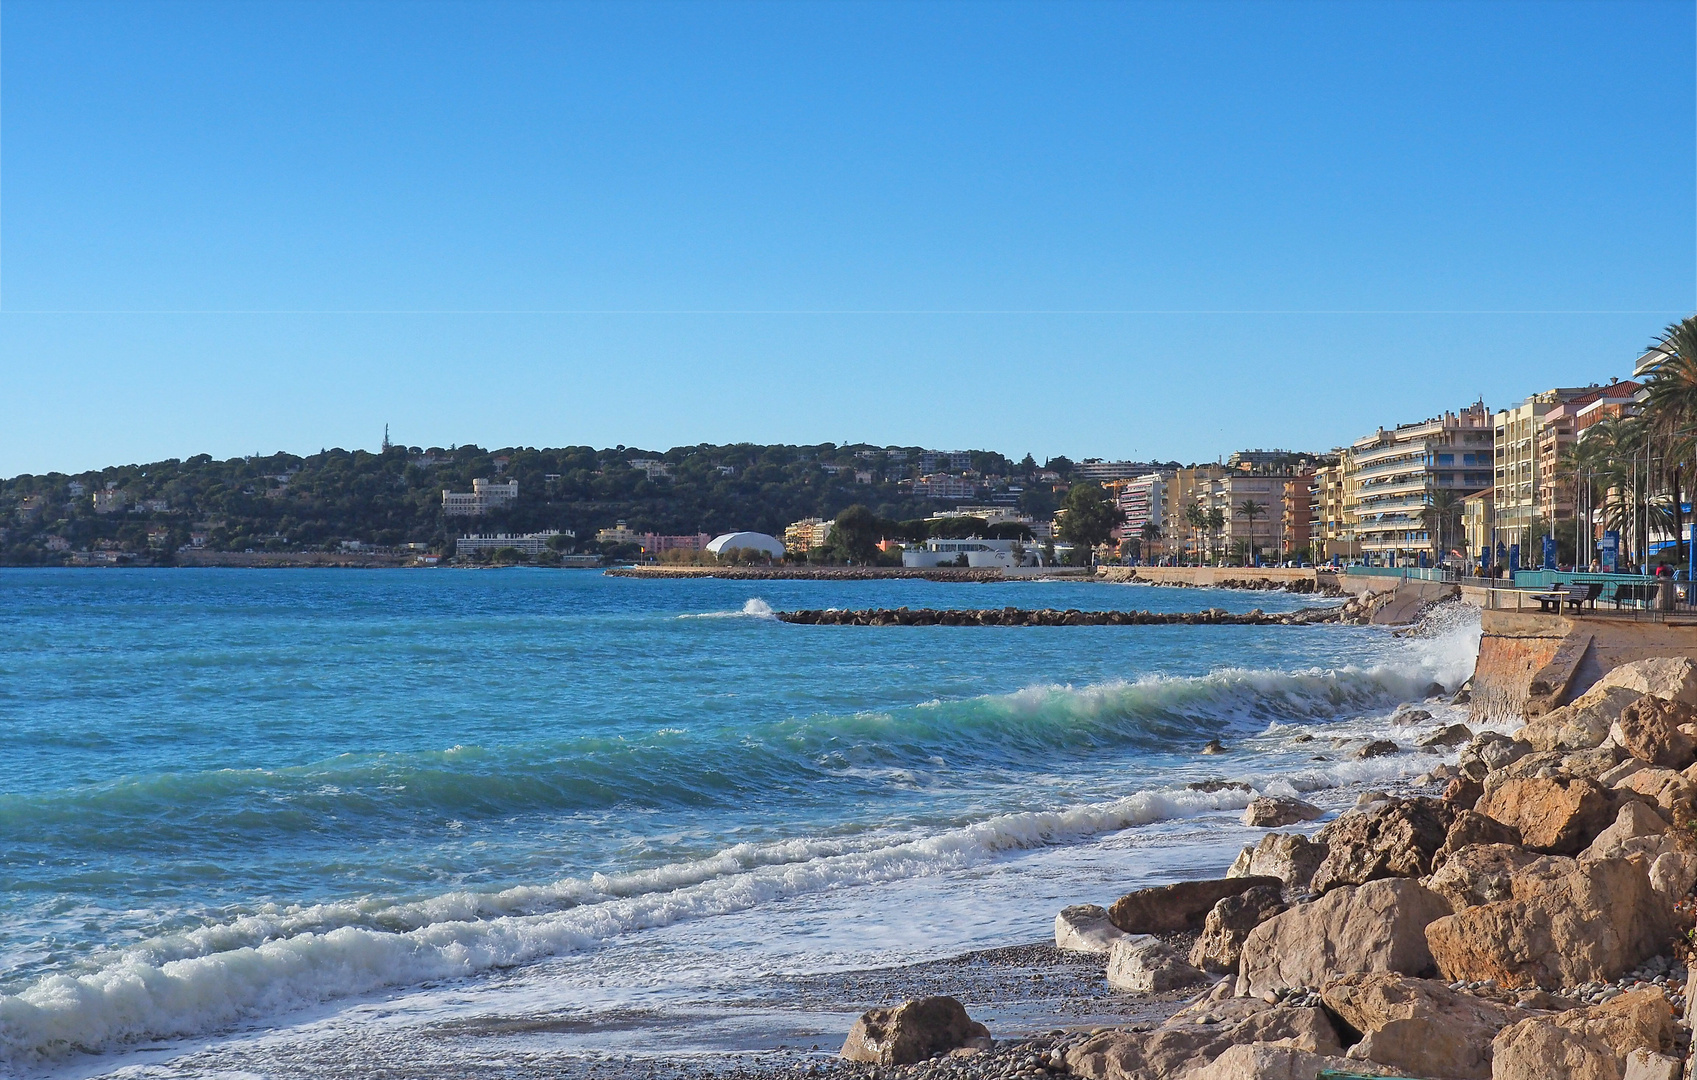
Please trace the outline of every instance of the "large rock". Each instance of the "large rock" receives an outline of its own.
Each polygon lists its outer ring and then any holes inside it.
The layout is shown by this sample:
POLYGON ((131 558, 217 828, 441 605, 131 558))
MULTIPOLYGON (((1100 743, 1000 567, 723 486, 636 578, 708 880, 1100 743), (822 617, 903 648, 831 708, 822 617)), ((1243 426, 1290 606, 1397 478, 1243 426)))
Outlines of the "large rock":
POLYGON ((1627 792, 1656 806, 1662 817, 1677 826, 1684 827, 1697 822, 1697 784, 1679 772, 1661 767, 1648 767, 1632 773, 1616 783, 1613 790, 1617 792, 1627 792))
POLYGON ((1326 847, 1300 834, 1270 833, 1262 838, 1254 847, 1245 847, 1227 872, 1229 878, 1258 877, 1274 877, 1293 888, 1307 890, 1318 867, 1326 855, 1326 847))
POLYGON ((1315 820, 1324 815, 1324 811, 1319 807, 1299 799, 1263 796, 1252 800, 1244 810, 1243 823, 1247 827, 1277 828, 1315 820))
POLYGON ((1242 949, 1238 994, 1257 995, 1287 987, 1315 987, 1347 974, 1381 972, 1422 975, 1434 966, 1425 931, 1428 924, 1451 913, 1444 899, 1411 879, 1397 878, 1334 890, 1314 902, 1301 904, 1260 924, 1249 933, 1242 949))
POLYGON ((1645 1048, 1639 1048, 1632 1051, 1627 1058, 1624 1080, 1681 1080, 1683 1073, 1683 1064, 1680 1059, 1671 1055, 1659 1053, 1645 1048))
POLYGON ((1669 826, 1656 811, 1644 802, 1634 799, 1625 802, 1620 808, 1613 823, 1601 831, 1581 854, 1581 858, 1596 859, 1628 857, 1633 854, 1652 850, 1660 854, 1660 838, 1668 832, 1669 826), (1633 841, 1641 841, 1652 837, 1656 841, 1649 845, 1633 841))
POLYGON ((1124 895, 1107 912, 1113 925, 1129 934, 1157 934, 1200 929, 1208 913, 1218 901, 1259 885, 1281 885, 1280 879, 1257 877, 1230 877, 1223 879, 1190 881, 1138 890, 1124 895))
POLYGON ((1644 695, 1625 708, 1609 730, 1611 739, 1634 757, 1654 765, 1679 770, 1692 765, 1697 741, 1680 729, 1681 725, 1697 724, 1697 708, 1682 701, 1672 701, 1651 695, 1644 695))
POLYGON ((1237 972, 1243 944, 1251 930, 1273 916, 1286 910, 1281 890, 1273 886, 1258 886, 1236 896, 1226 898, 1218 902, 1206 918, 1203 930, 1190 953, 1189 964, 1207 971, 1219 973, 1237 972))
POLYGON ((1618 667, 1604 675, 1592 689, 1617 687, 1670 700, 1675 700, 1697 706, 1697 663, 1685 656, 1642 660, 1618 667))
POLYGON ((1105 908, 1098 905, 1086 904, 1065 907, 1057 914, 1055 922, 1055 947, 1061 951, 1091 954, 1106 954, 1114 941, 1128 936, 1112 925, 1105 908))
POLYGON ((1556 854, 1573 854, 1583 849, 1614 817, 1614 807, 1608 792, 1592 780, 1553 776, 1510 780, 1493 790, 1489 787, 1477 805, 1477 811, 1517 830, 1525 847, 1542 852, 1556 854))
POLYGON ((1503 1029, 1493 1041, 1493 1080, 1548 1080, 1554 1076, 1569 1080, 1624 1080, 1628 1055, 1641 1048, 1659 1053, 1673 1048, 1674 1030, 1672 1010, 1659 987, 1628 992, 1600 1006, 1522 1020, 1503 1029))
POLYGON ((1465 776, 1476 781, 1483 780, 1489 773, 1503 768, 1533 750, 1529 743, 1495 732, 1484 732, 1475 736, 1459 755, 1458 767, 1465 776))
POLYGON ((1177 1017, 1153 1031, 1139 1032, 1117 1029, 1099 1033, 1068 1051, 1065 1059, 1070 1073, 1088 1080, 1166 1080, 1213 1061, 1234 1046, 1282 1042, 1292 1049, 1325 1055, 1339 1055, 1343 1052, 1334 1027, 1321 1008, 1270 1007, 1264 1003, 1232 1001, 1211 1008, 1207 1018, 1218 1022, 1208 1023, 1177 1017))
POLYGON ((984 1025, 971 1020, 958 999, 939 996, 906 1001, 898 1007, 873 1009, 862 1015, 851 1028, 840 1054, 843 1059, 887 1066, 909 1064, 967 1045, 988 1045, 989 1034, 984 1025))
POLYGON ((1125 937, 1115 941, 1109 949, 1106 976, 1109 986, 1115 990, 1134 993, 1158 993, 1207 981, 1204 973, 1186 961, 1174 947, 1153 936, 1142 935, 1125 937))
POLYGON ((1513 895, 1510 883, 1513 874, 1541 857, 1516 845, 1504 844, 1484 844, 1465 847, 1449 855, 1442 864, 1423 884, 1432 891, 1443 897, 1453 910, 1458 912, 1466 908, 1511 899, 1513 895))
POLYGON ((1672 936, 1671 907, 1655 892, 1642 862, 1619 859, 1581 860, 1546 856, 1514 873, 1510 879, 1511 899, 1470 907, 1434 921, 1425 929, 1432 955, 1446 979, 1491 980, 1508 987, 1571 986, 1594 980, 1612 980, 1667 946, 1672 936))
POLYGON ((1642 696, 1642 692, 1613 685, 1598 684, 1572 702, 1531 720, 1517 733, 1517 737, 1539 751, 1581 750, 1600 746, 1608 736, 1611 727, 1627 706, 1642 696))
POLYGON ((1527 1015, 1520 1010, 1455 990, 1440 982, 1384 973, 1347 976, 1321 989, 1323 1004, 1363 1037, 1349 1050, 1349 1057, 1376 1062, 1418 1076, 1431 1076, 1469 1080, 1487 1080, 1491 1074, 1491 1041, 1501 1029, 1527 1015))
POLYGON ((1360 810, 1347 812, 1321 829, 1317 838, 1327 846, 1327 855, 1315 872, 1311 887, 1318 893, 1347 885, 1358 885, 1382 878, 1423 876, 1431 872, 1433 855, 1443 844, 1456 809, 1452 805, 1431 798, 1385 799, 1360 810))
POLYGON ((1231 1047, 1208 1065, 1184 1074, 1184 1080, 1316 1080, 1322 1073, 1354 1075, 1389 1075, 1388 1071, 1345 1058, 1315 1054, 1289 1045, 1254 1043, 1231 1047))
POLYGON ((1522 842, 1519 830, 1470 809, 1457 811, 1450 826, 1443 844, 1433 856, 1433 868, 1443 865, 1450 855, 1466 847, 1477 845, 1505 844, 1519 846, 1522 842))

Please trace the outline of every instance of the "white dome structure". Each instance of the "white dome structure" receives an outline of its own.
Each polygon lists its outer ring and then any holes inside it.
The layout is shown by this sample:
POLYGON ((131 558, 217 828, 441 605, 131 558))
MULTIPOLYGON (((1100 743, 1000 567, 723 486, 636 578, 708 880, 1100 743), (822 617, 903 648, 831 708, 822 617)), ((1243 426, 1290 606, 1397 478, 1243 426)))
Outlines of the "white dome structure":
POLYGON ((740 549, 750 549, 762 552, 776 559, 784 557, 785 551, 783 543, 770 535, 756 532, 743 531, 723 534, 716 537, 706 545, 706 549, 710 554, 718 555, 727 550, 740 549))

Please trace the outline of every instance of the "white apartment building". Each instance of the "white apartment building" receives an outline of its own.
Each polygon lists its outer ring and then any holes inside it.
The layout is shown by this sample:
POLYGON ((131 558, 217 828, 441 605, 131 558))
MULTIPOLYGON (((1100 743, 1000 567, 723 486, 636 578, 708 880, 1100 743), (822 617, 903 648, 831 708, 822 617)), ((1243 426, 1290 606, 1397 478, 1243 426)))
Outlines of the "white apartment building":
POLYGON ((1493 528, 1495 544, 1522 546, 1522 559, 1540 523, 1548 528, 1551 515, 1539 495, 1553 492, 1553 485, 1546 485, 1547 473, 1552 472, 1553 459, 1541 460, 1539 449, 1540 441, 1553 441, 1558 450, 1561 432, 1546 432, 1546 419, 1554 412, 1559 420, 1565 416, 1564 404, 1593 392, 1587 388, 1556 388, 1533 395, 1509 409, 1496 412, 1494 420, 1494 461, 1490 480, 1493 493, 1493 528), (1558 436, 1553 440, 1546 439, 1547 434, 1558 436))
POLYGON ((457 493, 443 488, 443 513, 448 516, 476 516, 512 503, 518 496, 518 484, 516 480, 503 483, 492 481, 486 478, 478 478, 473 480, 473 491, 469 493, 457 493))
POLYGON ((917 497, 923 497, 952 500, 962 500, 974 498, 978 492, 978 486, 974 483, 951 474, 926 474, 913 482, 913 494, 917 497))
POLYGON ((1140 538, 1145 524, 1152 523, 1158 528, 1162 539, 1157 542, 1157 546, 1178 541, 1183 528, 1176 528, 1170 517, 1169 491, 1173 477, 1171 472, 1153 472, 1130 479, 1120 490, 1117 501, 1119 509, 1127 516, 1120 530, 1121 538, 1140 538))
POLYGON ((1439 490, 1453 491, 1458 500, 1485 485, 1474 481, 1489 474, 1493 442, 1492 417, 1481 401, 1462 411, 1387 430, 1382 428, 1352 444, 1346 459, 1345 484, 1345 517, 1360 554, 1373 561, 1413 562, 1421 553, 1437 556, 1436 542, 1421 512, 1439 490))

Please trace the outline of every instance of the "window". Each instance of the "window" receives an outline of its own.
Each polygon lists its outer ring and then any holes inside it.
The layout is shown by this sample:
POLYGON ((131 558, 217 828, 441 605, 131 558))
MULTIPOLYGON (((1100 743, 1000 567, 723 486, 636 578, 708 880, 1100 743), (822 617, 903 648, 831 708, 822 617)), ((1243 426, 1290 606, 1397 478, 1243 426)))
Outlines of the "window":
POLYGON ((1454 465, 1454 454, 1438 454, 1437 459, 1439 465, 1454 465))

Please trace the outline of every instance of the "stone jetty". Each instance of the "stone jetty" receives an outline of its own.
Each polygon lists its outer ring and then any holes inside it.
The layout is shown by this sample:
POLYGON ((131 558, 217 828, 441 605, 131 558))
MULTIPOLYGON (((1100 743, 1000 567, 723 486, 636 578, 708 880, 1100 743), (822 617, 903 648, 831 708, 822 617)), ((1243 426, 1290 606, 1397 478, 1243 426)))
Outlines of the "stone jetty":
POLYGON ((1282 613, 1267 613, 1258 608, 1242 614, 1214 608, 1188 612, 1113 611, 1002 608, 996 609, 815 609, 781 612, 776 617, 783 622, 805 625, 858 626, 975 626, 998 627, 1062 626, 1229 625, 1306 625, 1359 621, 1359 606, 1352 603, 1335 606, 1308 608, 1282 613))

